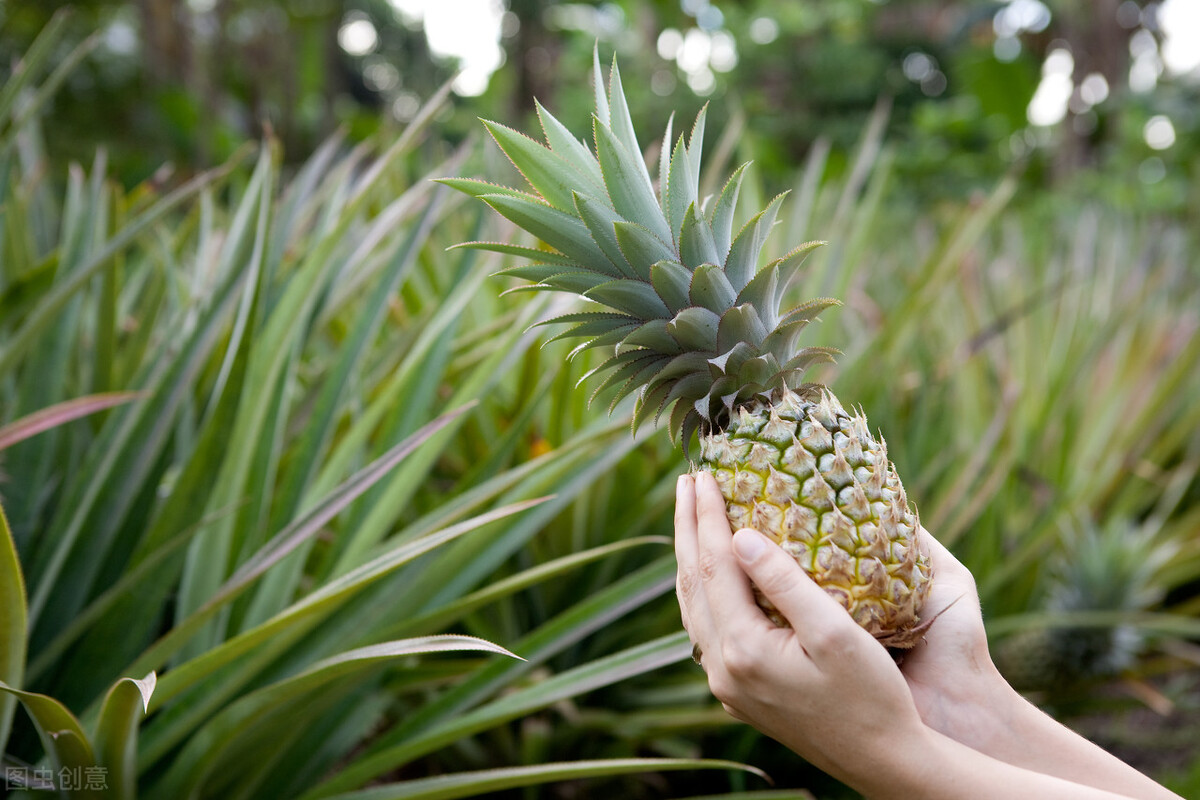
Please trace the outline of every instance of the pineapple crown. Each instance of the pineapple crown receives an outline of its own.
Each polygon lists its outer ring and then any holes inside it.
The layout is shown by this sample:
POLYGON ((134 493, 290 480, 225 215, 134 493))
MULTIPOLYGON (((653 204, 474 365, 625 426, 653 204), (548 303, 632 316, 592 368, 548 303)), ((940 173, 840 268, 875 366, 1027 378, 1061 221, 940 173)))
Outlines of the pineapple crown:
POLYGON ((785 193, 779 195, 735 232, 734 217, 746 164, 733 173, 714 202, 699 197, 701 152, 706 108, 699 112, 689 138, 680 135, 671 150, 673 116, 668 123, 659 160, 658 193, 641 153, 614 57, 606 95, 598 53, 594 53, 595 111, 593 115, 594 153, 539 103, 535 104, 546 144, 498 123, 482 120, 492 137, 527 181, 534 194, 480 180, 447 177, 442 182, 479 199, 546 245, 534 248, 495 242, 469 242, 457 245, 522 257, 531 261, 498 272, 534 282, 518 290, 572 292, 604 306, 605 310, 566 314, 538 323, 571 325, 549 341, 575 336, 585 339, 570 355, 595 347, 612 347, 612 355, 585 376, 604 378, 591 397, 617 386, 612 404, 637 391, 633 428, 670 408, 670 432, 687 447, 693 433, 720 427, 738 405, 809 387, 801 378, 811 365, 832 360, 835 349, 795 346, 801 329, 837 300, 818 298, 782 313, 783 291, 807 255, 824 242, 808 242, 759 269, 762 251, 785 193))

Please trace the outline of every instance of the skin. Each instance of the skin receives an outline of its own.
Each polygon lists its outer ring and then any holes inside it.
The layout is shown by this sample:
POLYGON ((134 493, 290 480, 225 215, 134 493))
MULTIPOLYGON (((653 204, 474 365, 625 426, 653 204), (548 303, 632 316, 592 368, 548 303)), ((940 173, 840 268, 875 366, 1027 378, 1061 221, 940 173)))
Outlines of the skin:
POLYGON ((928 606, 943 613, 898 668, 886 649, 854 622, 844 608, 818 587, 788 555, 755 530, 730 531, 722 497, 713 477, 703 472, 678 480, 676 511, 677 588, 684 625, 699 648, 711 691, 732 716, 751 725, 870 798, 1175 798, 1179 797, 1040 712, 1006 684, 990 659, 975 583, 969 571, 926 532, 921 531, 933 557, 934 579, 928 606), (793 627, 776 628, 753 601, 752 582, 776 605, 793 627))

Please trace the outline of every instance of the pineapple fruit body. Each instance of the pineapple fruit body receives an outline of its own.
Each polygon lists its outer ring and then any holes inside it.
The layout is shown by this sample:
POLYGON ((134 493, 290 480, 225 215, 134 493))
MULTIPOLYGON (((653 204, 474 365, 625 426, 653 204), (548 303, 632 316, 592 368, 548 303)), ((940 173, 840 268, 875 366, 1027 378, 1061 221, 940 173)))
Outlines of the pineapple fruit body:
MULTIPOLYGON (((783 310, 786 290, 808 254, 823 242, 807 242, 770 261, 763 254, 784 195, 738 224, 738 198, 746 166, 735 171, 715 197, 701 192, 700 169, 705 113, 702 109, 689 135, 673 142, 670 123, 663 139, 657 181, 644 161, 614 61, 606 91, 596 56, 592 149, 538 104, 544 144, 498 123, 484 122, 490 134, 528 183, 531 193, 472 178, 445 178, 442 182, 479 199, 538 240, 533 247, 503 242, 469 242, 459 245, 519 257, 527 262, 503 269, 500 273, 533 282, 521 289, 575 293, 591 301, 583 309, 541 323, 570 326, 554 338, 577 337, 583 340, 571 355, 598 347, 607 357, 590 375, 602 378, 595 394, 611 390, 613 405, 634 395, 633 427, 665 417, 671 434, 688 455, 690 441, 699 438, 701 467, 713 472, 722 486, 732 527, 753 526, 773 538, 867 630, 888 647, 912 647, 930 622, 920 617, 931 579, 930 564, 917 536, 919 526, 881 441, 871 435, 861 415, 850 415, 824 388, 803 381, 807 369, 836 355, 832 348, 799 345, 801 331, 837 300, 820 297, 783 310)), ((764 609, 780 625, 785 620, 760 597, 764 609)))
MULTIPOLYGON (((849 415, 834 395, 821 390, 809 398, 787 390, 775 403, 758 402, 738 408, 725 430, 700 437, 700 468, 713 473, 726 501, 727 514, 732 528, 751 527, 765 534, 786 550, 821 587, 845 607, 856 621, 887 647, 908 648, 916 644, 924 628, 919 613, 929 589, 931 574, 928 557, 917 538, 919 523, 908 507, 901 482, 887 458, 885 445, 872 436, 862 414, 849 415)), ((778 625, 788 624, 770 602, 756 590, 756 601, 778 625)))

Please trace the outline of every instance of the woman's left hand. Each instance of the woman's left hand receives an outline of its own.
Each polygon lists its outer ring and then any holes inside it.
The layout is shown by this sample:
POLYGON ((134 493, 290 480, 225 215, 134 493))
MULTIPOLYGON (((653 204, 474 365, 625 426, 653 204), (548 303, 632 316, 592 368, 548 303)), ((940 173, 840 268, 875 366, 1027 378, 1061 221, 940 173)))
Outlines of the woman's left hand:
POLYGON ((694 476, 681 476, 677 487, 676 526, 677 588, 684 625, 700 650, 710 689, 730 714, 776 739, 817 766, 864 792, 905 766, 896 761, 915 758, 926 732, 906 681, 885 648, 854 622, 845 609, 812 581, 792 558, 760 533, 747 529, 731 534, 720 489, 711 475, 702 471, 694 476), (777 628, 754 603, 751 582, 772 602, 792 626, 777 628))

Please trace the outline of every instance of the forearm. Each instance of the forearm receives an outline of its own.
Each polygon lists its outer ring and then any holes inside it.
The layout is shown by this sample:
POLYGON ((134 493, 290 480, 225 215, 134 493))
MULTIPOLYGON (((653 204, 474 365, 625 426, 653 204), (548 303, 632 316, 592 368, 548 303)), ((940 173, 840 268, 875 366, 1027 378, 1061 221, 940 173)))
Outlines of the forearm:
POLYGON ((955 701, 957 713, 940 715, 939 721, 926 720, 944 734, 985 755, 1024 769, 1058 777, 1085 786, 1101 788, 1133 798, 1179 798, 1174 794, 1088 740, 1048 716, 1010 687, 997 673, 972 693, 970 699, 960 698, 955 701))
POLYGON ((1015 797, 1034 797, 1049 800, 1118 800, 1147 795, 1128 795, 1014 765, 983 754, 932 730, 928 730, 927 735, 908 742, 890 771, 840 777, 872 800, 885 800, 918 797, 928 800, 1009 800, 1015 797))

